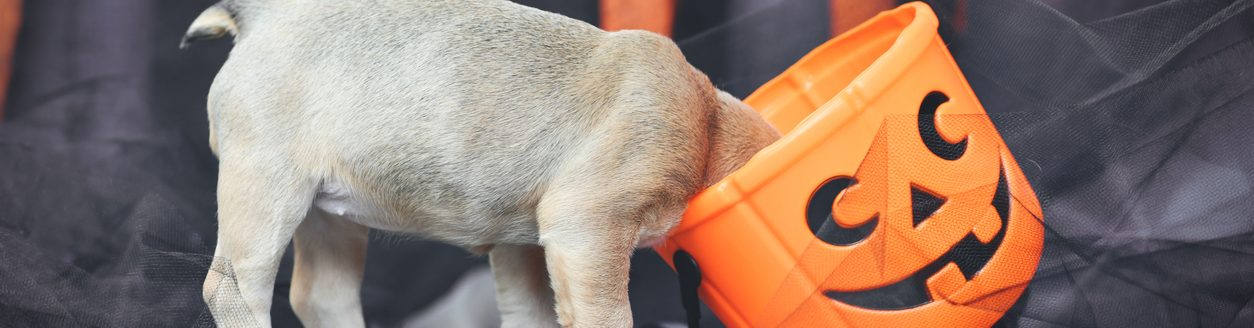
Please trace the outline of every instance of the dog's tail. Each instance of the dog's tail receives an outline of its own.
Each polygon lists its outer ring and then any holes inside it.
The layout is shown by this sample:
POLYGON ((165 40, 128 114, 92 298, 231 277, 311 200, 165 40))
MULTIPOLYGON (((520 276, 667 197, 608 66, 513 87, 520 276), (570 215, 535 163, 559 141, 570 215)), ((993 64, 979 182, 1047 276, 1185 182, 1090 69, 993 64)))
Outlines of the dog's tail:
POLYGON ((227 34, 234 36, 238 35, 239 29, 235 18, 236 14, 232 9, 231 0, 226 0, 208 8, 199 15, 191 24, 180 44, 180 49, 184 49, 193 42, 204 40, 221 38, 227 34))

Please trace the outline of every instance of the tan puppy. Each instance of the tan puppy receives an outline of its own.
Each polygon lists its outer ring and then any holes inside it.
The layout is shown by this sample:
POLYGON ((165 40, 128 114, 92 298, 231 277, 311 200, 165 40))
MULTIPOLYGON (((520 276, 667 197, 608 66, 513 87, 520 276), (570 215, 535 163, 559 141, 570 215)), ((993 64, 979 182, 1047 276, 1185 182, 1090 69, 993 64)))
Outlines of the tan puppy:
POLYGON ((708 78, 688 64, 672 40, 639 30, 609 33, 575 20, 499 0, 227 0, 205 11, 190 27, 187 41, 236 34, 236 44, 209 92, 210 144, 220 159, 219 202, 220 229, 214 264, 206 279, 204 297, 219 325, 269 325, 269 310, 278 261, 290 239, 297 251, 291 297, 296 314, 309 327, 362 327, 359 297, 368 227, 410 233, 489 254, 505 326, 631 326, 632 320, 627 294, 629 258, 634 248, 656 242, 676 225, 691 195, 728 175, 779 134, 741 101, 712 87, 708 78))

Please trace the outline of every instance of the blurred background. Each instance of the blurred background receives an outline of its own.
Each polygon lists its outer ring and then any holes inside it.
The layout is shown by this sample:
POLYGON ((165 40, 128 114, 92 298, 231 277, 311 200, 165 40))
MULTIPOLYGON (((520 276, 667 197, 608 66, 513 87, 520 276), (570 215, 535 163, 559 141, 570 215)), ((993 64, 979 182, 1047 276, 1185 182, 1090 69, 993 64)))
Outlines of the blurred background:
MULTIPOLYGON (((1242 0, 934 0, 942 36, 1041 197, 1046 216, 1046 248, 1037 274, 1025 295, 999 325, 1037 327, 1254 326, 1254 148, 1254 67, 1254 1, 1242 0)), ((205 96, 214 75, 230 51, 230 40, 199 43, 183 52, 177 46, 187 26, 213 0, 0 0, 0 301, 0 327, 206 327, 214 325, 200 297, 201 282, 211 260, 216 231, 215 206, 216 160, 207 147, 205 96)), ((823 41, 900 2, 873 0, 528 0, 517 2, 612 29, 644 28, 673 37, 693 65, 708 74, 717 86, 743 98, 823 41)), ((371 241, 362 298, 370 327, 497 326, 486 260, 449 246, 402 237, 375 235, 371 241)), ((685 320, 675 276, 653 251, 643 250, 633 258, 630 291, 637 326, 677 325, 685 320)), ((300 327, 287 303, 290 251, 278 279, 272 313, 275 327, 300 327)), ((707 310, 701 326, 722 326, 707 310)))

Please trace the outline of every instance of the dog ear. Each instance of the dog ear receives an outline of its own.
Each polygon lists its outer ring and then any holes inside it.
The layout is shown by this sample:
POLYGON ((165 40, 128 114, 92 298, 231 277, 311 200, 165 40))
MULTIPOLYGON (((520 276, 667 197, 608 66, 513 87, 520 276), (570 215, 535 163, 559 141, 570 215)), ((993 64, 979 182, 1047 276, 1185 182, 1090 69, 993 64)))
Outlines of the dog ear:
POLYGON ((707 159, 706 185, 708 186, 718 182, 742 166, 756 153, 780 138, 780 133, 772 126, 754 109, 728 93, 720 90, 718 94, 718 106, 712 116, 712 128, 709 132, 710 144, 710 150, 707 159))
POLYGON ((221 38, 229 33, 233 36, 238 35, 238 27, 234 18, 234 14, 226 9, 219 5, 214 5, 204 11, 194 20, 180 43, 180 49, 184 49, 191 43, 196 41, 221 38))

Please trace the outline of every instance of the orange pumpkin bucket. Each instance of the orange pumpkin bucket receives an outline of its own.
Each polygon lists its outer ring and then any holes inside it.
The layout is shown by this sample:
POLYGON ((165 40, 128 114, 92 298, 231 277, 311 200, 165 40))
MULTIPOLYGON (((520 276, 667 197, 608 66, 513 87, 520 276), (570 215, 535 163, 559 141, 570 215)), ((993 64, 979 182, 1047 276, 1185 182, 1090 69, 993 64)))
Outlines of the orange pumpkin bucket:
POLYGON ((922 3, 910 3, 884 13, 821 46, 745 99, 784 134, 782 139, 759 153, 741 169, 693 198, 681 223, 656 250, 673 266, 677 257, 685 266, 694 261, 700 272, 700 295, 726 325, 736 327, 817 326, 988 326, 996 322, 1017 300, 1036 270, 1043 243, 1042 210, 1030 185, 937 34, 938 21, 930 8, 922 3))

